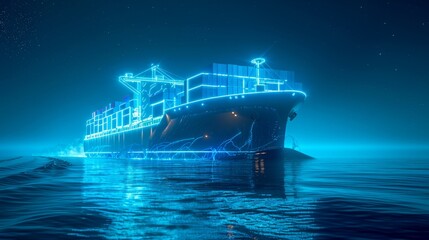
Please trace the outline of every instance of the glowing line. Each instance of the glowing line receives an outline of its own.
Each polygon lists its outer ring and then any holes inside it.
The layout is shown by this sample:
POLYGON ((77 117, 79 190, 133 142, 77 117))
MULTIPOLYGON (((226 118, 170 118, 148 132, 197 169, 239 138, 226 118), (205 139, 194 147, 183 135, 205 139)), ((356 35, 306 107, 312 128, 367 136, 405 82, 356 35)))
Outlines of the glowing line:
MULTIPOLYGON (((258 79, 257 77, 251 76, 234 75, 227 74, 211 73, 207 75, 211 75, 216 76, 229 77, 234 78, 249 79, 253 79, 257 80, 258 79)), ((287 81, 286 79, 266 78, 259 78, 261 80, 265 80, 264 81, 268 80, 287 81)))
POLYGON ((190 80, 197 77, 201 75, 209 75, 209 73, 205 73, 204 72, 197 74, 186 79, 189 80, 190 80))
POLYGON ((120 77, 122 80, 122 82, 129 82, 136 83, 143 82, 162 83, 178 85, 183 85, 183 80, 167 79, 162 79, 158 78, 158 75, 154 77, 130 77, 120 76, 120 77))
POLYGON ((199 85, 195 87, 189 89, 188 91, 191 91, 201 87, 205 87, 220 88, 226 88, 226 86, 224 85, 214 85, 202 84, 200 85, 199 85))
MULTIPOLYGON (((164 116, 158 116, 160 117, 153 118, 152 123, 149 119, 147 122, 144 119, 142 123, 144 125, 142 126, 131 129, 123 130, 118 128, 114 129, 110 129, 109 131, 116 131, 118 132, 110 133, 103 133, 97 132, 97 133, 85 136, 85 140, 86 140, 103 137, 104 136, 108 136, 133 130, 141 129, 159 124, 160 121, 155 120, 160 119, 164 116), (93 135, 98 135, 96 136, 91 136, 93 135)), ((171 108, 165 109, 165 113, 166 112, 172 109, 179 109, 179 111, 181 107, 186 107, 186 106, 194 103, 198 103, 204 101, 208 101, 208 100, 224 98, 236 96, 243 96, 257 94, 269 94, 272 92, 251 92, 253 93, 239 94, 235 94, 219 96, 201 99, 192 102, 181 104, 171 108)), ((305 98, 307 96, 304 92, 296 90, 284 90, 280 91, 275 91, 273 92, 286 93, 298 93, 303 94, 305 98)), ((127 109, 123 109, 117 112, 122 112, 127 109)))
POLYGON ((145 128, 154 126, 159 124, 163 116, 158 117, 154 118, 153 117, 152 123, 148 125, 145 126, 145 124, 149 124, 142 122, 143 126, 134 127, 130 127, 130 129, 126 129, 124 130, 121 128, 112 129, 108 132, 98 132, 94 134, 88 135, 85 136, 84 140, 89 140, 103 137, 107 136, 111 136, 116 134, 120 134, 122 133, 131 131, 136 130, 140 130, 145 128))
POLYGON ((152 107, 156 105, 157 105, 161 104, 165 102, 165 100, 161 100, 161 101, 151 104, 152 107))
POLYGON ((255 92, 246 93, 244 94, 240 93, 236 94, 224 95, 206 98, 200 99, 190 102, 178 105, 175 107, 166 109, 166 111, 176 108, 182 107, 187 105, 191 105, 191 104, 209 100, 214 99, 233 97, 237 96, 242 96, 258 94, 269 94, 273 92, 284 93, 298 93, 304 95, 305 99, 307 97, 306 93, 302 91, 296 90, 283 90, 279 91, 273 90, 274 91, 255 92))
MULTIPOLYGON (((224 151, 216 150, 211 150, 193 151, 180 150, 176 151, 130 151, 126 153, 211 153, 215 152, 220 153, 254 153, 257 151, 228 151, 222 150, 224 151)), ((85 153, 92 154, 103 154, 122 153, 120 152, 87 152, 85 153)))

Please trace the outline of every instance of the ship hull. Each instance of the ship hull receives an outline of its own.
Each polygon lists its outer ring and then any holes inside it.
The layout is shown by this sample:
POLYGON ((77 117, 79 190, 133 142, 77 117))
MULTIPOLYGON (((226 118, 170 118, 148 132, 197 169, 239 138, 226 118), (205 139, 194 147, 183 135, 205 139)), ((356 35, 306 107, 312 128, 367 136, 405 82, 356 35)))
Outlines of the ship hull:
POLYGON ((87 156, 118 157, 165 158, 185 158, 192 157, 215 158, 225 158, 239 156, 260 151, 283 148, 285 139, 287 122, 294 117, 296 110, 305 98, 305 94, 298 91, 283 91, 279 92, 266 92, 246 94, 240 94, 218 97, 197 101, 186 105, 182 105, 166 111, 160 123, 151 127, 140 128, 106 136, 84 140, 84 148, 87 156))

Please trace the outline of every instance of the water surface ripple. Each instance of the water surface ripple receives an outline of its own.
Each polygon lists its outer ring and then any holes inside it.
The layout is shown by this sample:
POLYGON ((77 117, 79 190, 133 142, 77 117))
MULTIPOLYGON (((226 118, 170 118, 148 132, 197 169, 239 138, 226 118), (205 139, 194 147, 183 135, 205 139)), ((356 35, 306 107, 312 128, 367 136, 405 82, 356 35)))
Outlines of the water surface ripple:
POLYGON ((200 160, 147 160, 125 159, 57 158, 32 157, 2 157, 0 161, 0 239, 333 239, 426 239, 429 235, 429 159, 380 158, 376 159, 346 158, 296 160, 261 157, 250 159, 224 161, 200 160))

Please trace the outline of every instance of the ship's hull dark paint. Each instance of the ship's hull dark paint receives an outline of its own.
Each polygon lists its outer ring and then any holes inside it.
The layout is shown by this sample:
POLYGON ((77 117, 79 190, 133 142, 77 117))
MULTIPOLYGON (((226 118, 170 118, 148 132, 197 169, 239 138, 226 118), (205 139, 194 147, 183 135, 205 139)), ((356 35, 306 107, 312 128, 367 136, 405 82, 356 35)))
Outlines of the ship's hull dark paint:
POLYGON ((286 127, 289 117, 304 100, 306 96, 300 92, 286 91, 288 92, 267 92, 220 97, 203 100, 168 110, 159 124, 155 126, 142 128, 85 141, 84 146, 87 155, 94 156, 115 157, 119 156, 126 157, 190 157, 186 155, 209 157, 231 157, 245 153, 283 148, 285 139, 286 127))

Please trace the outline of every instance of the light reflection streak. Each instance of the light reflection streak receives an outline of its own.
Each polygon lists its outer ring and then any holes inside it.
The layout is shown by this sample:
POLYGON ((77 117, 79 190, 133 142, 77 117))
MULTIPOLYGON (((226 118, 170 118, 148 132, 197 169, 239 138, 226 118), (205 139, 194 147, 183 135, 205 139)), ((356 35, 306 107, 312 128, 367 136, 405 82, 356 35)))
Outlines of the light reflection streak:
POLYGON ((289 162, 277 161, 264 154, 259 154, 255 159, 246 161, 208 161, 180 160, 162 161, 158 160, 104 159, 95 159, 87 158, 84 163, 83 194, 84 201, 93 205, 92 210, 111 220, 102 233, 106 239, 116 239, 120 238, 137 239, 144 237, 181 239, 213 237, 220 240, 226 237, 237 238, 271 237, 280 238, 287 236, 288 239, 310 239, 314 237, 308 230, 316 227, 312 216, 316 201, 312 199, 298 198, 299 190, 295 185, 300 166, 300 162, 289 162))

